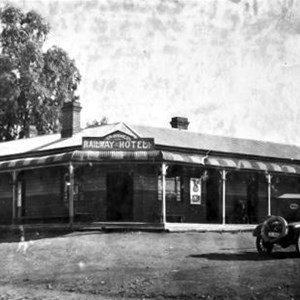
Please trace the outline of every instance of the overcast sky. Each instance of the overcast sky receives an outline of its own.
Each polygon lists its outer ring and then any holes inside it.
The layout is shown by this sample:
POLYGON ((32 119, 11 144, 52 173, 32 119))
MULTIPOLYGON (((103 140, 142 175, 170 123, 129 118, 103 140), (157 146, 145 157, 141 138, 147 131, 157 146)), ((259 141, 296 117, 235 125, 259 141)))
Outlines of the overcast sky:
POLYGON ((26 11, 34 9, 41 13, 49 22, 52 28, 46 46, 57 45, 66 50, 75 61, 82 74, 82 81, 79 92, 83 108, 82 113, 82 127, 88 122, 106 116, 110 122, 123 121, 129 123, 168 127, 172 116, 184 116, 190 119, 190 130, 207 133, 288 143, 300 143, 300 34, 300 1, 286 0, 100 0, 68 0, 62 1, 36 0, 1 1, 15 3, 26 11))

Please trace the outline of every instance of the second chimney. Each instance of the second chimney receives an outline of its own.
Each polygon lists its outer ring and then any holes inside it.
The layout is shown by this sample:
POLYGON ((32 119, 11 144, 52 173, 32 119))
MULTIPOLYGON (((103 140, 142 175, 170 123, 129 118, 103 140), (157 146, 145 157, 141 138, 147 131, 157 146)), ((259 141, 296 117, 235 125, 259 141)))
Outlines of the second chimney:
POLYGON ((62 119, 62 124, 61 137, 64 138, 70 137, 74 134, 77 133, 81 130, 80 121, 80 114, 82 107, 81 107, 79 102, 66 102, 63 104, 62 111, 63 114, 62 119))
POLYGON ((182 117, 173 117, 170 123, 173 129, 174 128, 180 129, 184 130, 187 130, 189 125, 189 123, 188 118, 182 117))

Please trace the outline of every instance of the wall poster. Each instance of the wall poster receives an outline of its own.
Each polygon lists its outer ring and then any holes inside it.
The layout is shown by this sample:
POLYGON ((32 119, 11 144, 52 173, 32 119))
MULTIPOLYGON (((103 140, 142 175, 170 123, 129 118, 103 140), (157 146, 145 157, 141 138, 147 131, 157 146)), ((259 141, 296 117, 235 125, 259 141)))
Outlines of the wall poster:
POLYGON ((190 204, 195 205, 201 205, 201 179, 199 178, 190 178, 190 204))

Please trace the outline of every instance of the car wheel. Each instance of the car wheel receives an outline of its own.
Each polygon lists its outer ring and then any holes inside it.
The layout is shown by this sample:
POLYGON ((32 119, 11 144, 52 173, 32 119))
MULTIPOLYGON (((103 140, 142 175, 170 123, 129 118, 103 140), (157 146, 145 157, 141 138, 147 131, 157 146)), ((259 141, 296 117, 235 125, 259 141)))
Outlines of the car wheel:
POLYGON ((296 251, 300 257, 300 234, 299 232, 296 242, 296 251))
POLYGON ((263 237, 258 236, 256 240, 256 246, 257 250, 260 255, 271 255, 271 253, 273 249, 273 244, 269 242, 264 241, 262 238, 263 237))
POLYGON ((288 234, 288 224, 286 220, 282 217, 278 216, 272 216, 263 222, 261 229, 261 236, 264 241, 272 243, 276 242, 288 234))

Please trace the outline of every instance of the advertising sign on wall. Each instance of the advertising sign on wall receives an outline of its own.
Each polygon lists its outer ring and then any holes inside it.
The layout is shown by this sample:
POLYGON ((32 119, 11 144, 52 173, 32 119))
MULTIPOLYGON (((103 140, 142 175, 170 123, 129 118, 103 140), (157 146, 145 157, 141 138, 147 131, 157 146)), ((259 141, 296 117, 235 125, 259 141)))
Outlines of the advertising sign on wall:
POLYGON ((190 178, 190 203, 193 205, 201 205, 201 179, 199 178, 190 178))

